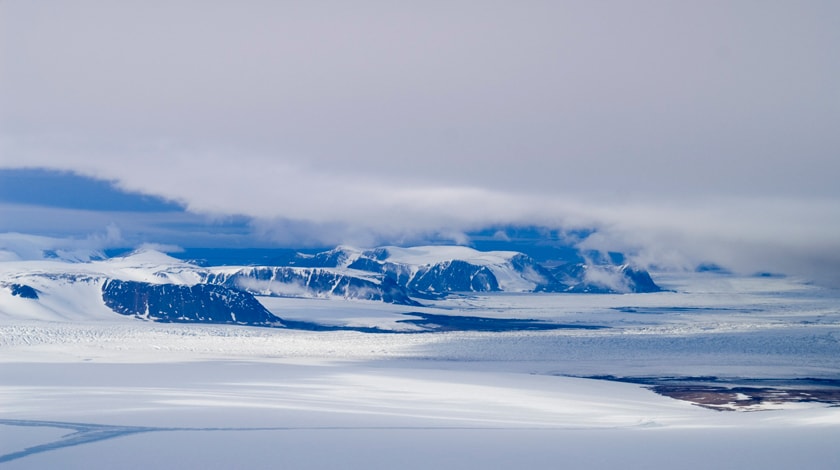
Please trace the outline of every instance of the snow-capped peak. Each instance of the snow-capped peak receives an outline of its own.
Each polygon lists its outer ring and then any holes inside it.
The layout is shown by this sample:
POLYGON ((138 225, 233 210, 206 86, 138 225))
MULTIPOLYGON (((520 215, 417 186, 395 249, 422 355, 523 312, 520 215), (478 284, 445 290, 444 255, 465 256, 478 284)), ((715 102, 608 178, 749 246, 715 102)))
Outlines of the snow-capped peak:
POLYGON ((483 266, 506 264, 519 253, 510 251, 494 251, 482 252, 468 247, 467 246, 421 246, 405 248, 391 246, 381 247, 386 256, 384 260, 391 262, 417 266, 434 264, 454 260, 462 260, 476 265, 483 266))

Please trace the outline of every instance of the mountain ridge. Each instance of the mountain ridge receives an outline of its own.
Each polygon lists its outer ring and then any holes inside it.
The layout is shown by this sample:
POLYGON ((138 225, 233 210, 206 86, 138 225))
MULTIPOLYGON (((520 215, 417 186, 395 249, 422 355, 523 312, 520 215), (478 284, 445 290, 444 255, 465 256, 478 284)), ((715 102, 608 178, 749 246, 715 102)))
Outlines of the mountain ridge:
POLYGON ((282 326, 282 319, 264 309, 257 298, 261 296, 316 298, 375 301, 407 306, 421 306, 423 302, 458 293, 507 292, 538 293, 545 292, 590 294, 599 293, 654 292, 661 290, 646 271, 626 265, 589 265, 575 262, 548 268, 523 253, 508 251, 482 251, 458 246, 382 247, 367 249, 340 246, 330 250, 311 254, 299 253, 291 257, 287 266, 226 266, 204 267, 178 259, 150 248, 112 258, 80 262, 69 260, 16 261, 0 263, 0 311, 7 305, 32 311, 37 318, 61 310, 63 305, 85 305, 100 318, 108 312, 151 321, 244 324, 255 326, 282 326))

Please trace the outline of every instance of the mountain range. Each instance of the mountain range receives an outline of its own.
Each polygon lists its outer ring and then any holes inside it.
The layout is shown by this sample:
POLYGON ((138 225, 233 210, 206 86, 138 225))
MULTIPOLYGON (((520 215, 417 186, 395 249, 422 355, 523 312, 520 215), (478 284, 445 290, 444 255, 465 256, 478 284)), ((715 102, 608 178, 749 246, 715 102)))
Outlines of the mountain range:
POLYGON ((661 290, 646 271, 628 265, 569 263, 550 266, 539 263, 527 255, 512 251, 481 251, 461 246, 382 247, 373 249, 358 249, 343 246, 314 254, 297 253, 289 257, 284 266, 201 266, 152 250, 139 251, 123 256, 79 262, 78 253, 68 260, 50 253, 51 260, 0 262, 0 313, 45 318, 52 316, 73 317, 75 310, 84 310, 84 315, 106 316, 115 314, 152 321, 173 322, 221 323, 283 327, 283 320, 267 310, 258 299, 262 296, 364 300, 414 306, 453 294, 486 292, 557 293, 624 293, 655 292, 661 290))

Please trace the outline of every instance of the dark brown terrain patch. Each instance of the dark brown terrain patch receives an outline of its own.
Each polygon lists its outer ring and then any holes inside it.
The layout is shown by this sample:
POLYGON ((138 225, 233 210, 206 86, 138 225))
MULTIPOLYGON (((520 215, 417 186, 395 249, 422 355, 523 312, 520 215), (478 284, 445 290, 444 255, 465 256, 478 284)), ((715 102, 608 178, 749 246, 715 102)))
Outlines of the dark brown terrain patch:
POLYGON ((738 387, 724 387, 704 385, 658 385, 649 388, 658 394, 680 400, 687 401, 699 406, 711 409, 727 411, 758 411, 765 405, 782 405, 790 403, 822 403, 840 407, 840 389, 801 389, 738 387))
POLYGON ((769 378, 721 378, 713 376, 686 377, 637 377, 591 376, 586 378, 632 383, 643 385, 658 394, 691 403, 701 407, 722 411, 758 411, 775 408, 784 408, 786 404, 805 403, 820 403, 832 406, 840 406, 840 380, 821 378, 795 378, 791 379, 769 378))

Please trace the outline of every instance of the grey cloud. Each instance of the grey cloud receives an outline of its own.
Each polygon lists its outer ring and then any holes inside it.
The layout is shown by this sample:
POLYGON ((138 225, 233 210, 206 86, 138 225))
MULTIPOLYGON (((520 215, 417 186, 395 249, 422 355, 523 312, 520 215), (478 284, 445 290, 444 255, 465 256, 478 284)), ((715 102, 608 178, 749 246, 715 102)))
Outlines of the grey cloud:
POLYGON ((776 247, 804 264, 813 263, 807 243, 837 251, 837 212, 813 217, 809 206, 839 205, 840 99, 840 59, 833 45, 840 43, 840 4, 831 1, 583 2, 248 2, 78 2, 43 5, 7 0, 0 10, 0 166, 62 168, 119 181, 124 188, 167 197, 201 213, 244 214, 260 218, 254 227, 270 238, 410 239, 414 233, 458 233, 494 223, 529 223, 569 227, 598 226, 605 244, 636 246, 638 252, 671 258, 670 251, 722 258, 712 247, 744 244, 771 255, 776 247), (808 213, 798 233, 790 233, 788 203, 808 213))
POLYGON ((601 185, 621 196, 665 190, 698 193, 709 191, 815 192, 822 195, 831 188, 825 170, 836 170, 834 155, 840 143, 830 124, 840 119, 840 98, 834 90, 839 66, 830 46, 840 39, 835 27, 839 7, 832 3, 705 2, 693 4, 665 2, 615 3, 600 7, 589 2, 532 2, 521 4, 474 2, 394 6, 378 2, 330 3, 256 2, 244 7, 218 2, 81 2, 41 8, 21 2, 5 2, 4 128, 26 132, 61 131, 97 138, 106 135, 118 141, 164 138, 183 142, 188 148, 229 146, 239 153, 260 153, 269 161, 306 161, 326 172, 365 173, 458 185, 480 182, 510 189, 590 191, 601 185))
POLYGON ((771 272, 792 274, 840 288, 840 244, 837 237, 840 232, 840 207, 834 199, 754 199, 713 198, 705 203, 653 206, 629 205, 620 207, 610 214, 601 213, 599 231, 579 244, 586 249, 626 251, 633 254, 633 260, 641 265, 691 269, 701 263, 713 262, 742 273, 771 272))

